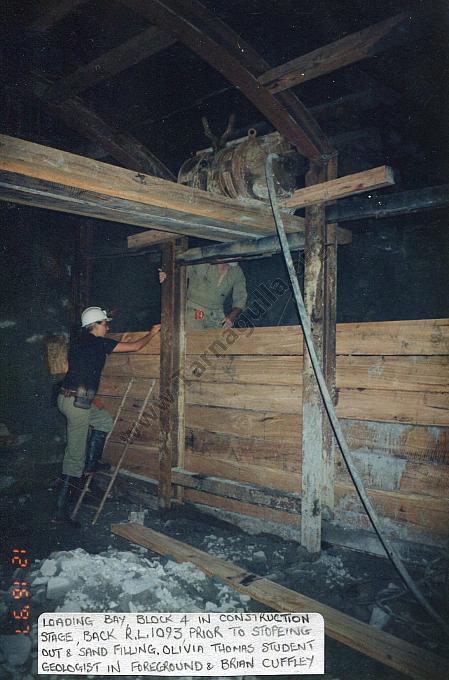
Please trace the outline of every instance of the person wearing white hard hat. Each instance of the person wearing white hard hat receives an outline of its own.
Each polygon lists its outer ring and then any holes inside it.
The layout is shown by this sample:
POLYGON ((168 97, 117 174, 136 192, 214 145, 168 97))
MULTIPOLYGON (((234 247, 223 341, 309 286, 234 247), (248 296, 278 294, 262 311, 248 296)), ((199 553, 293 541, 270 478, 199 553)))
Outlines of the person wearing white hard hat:
POLYGON ((110 465, 100 462, 107 434, 112 429, 113 419, 105 407, 99 407, 93 403, 101 378, 101 373, 108 355, 113 352, 133 352, 142 349, 160 330, 160 325, 153 326, 149 333, 138 340, 130 342, 125 342, 106 337, 109 329, 108 322, 112 320, 101 307, 88 307, 81 314, 81 333, 70 348, 68 360, 68 371, 62 383, 57 403, 59 409, 67 418, 67 442, 63 462, 62 484, 53 521, 74 523, 70 518, 69 506, 71 491, 77 487, 77 482, 85 472, 94 472, 101 469, 107 469, 110 465), (94 428, 87 444, 89 427, 94 428))

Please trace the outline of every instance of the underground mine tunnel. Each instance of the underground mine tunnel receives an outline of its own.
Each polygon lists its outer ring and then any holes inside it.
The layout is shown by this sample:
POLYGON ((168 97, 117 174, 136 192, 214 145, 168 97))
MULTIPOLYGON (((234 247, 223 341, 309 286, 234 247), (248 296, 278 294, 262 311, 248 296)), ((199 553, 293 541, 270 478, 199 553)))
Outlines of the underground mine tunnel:
POLYGON ((2 552, 0 596, 0 666, 2 679, 31 680, 40 672, 55 677, 197 677, 251 677, 323 674, 329 680, 448 678, 449 370, 447 122, 448 18, 445 3, 264 0, 146 0, 7 0, 1 28, 0 199, 2 250, 0 469, 2 552))

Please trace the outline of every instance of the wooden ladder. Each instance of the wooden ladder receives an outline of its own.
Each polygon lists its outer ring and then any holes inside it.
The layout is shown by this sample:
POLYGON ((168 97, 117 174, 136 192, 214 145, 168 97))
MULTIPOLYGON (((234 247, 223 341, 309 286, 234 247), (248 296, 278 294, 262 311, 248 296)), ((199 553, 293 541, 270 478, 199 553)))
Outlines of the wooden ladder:
MULTIPOLYGON (((101 474, 110 478, 109 482, 91 524, 96 523, 101 513, 123 463, 130 445, 133 443, 133 440, 149 401, 151 395, 155 386, 156 380, 152 378, 142 405, 139 410, 136 420, 124 443, 124 447, 118 462, 112 473, 106 472, 102 472, 101 474)), ((105 447, 114 429, 122 411, 131 388, 135 381, 135 378, 131 378, 122 399, 113 423, 113 426, 105 441, 105 447)), ((87 474, 87 478, 79 498, 73 511, 71 517, 74 518, 78 512, 89 489, 92 480, 96 473, 87 474)))

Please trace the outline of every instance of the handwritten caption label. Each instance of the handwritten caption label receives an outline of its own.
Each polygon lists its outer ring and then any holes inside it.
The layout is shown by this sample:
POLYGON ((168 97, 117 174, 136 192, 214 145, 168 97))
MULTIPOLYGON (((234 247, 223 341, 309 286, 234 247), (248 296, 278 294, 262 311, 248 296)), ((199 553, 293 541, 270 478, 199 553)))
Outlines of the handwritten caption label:
POLYGON ((213 613, 209 614, 161 613, 44 613, 38 619, 38 674, 134 675, 145 674, 167 676, 197 675, 202 676, 324 674, 324 619, 319 613, 213 613))

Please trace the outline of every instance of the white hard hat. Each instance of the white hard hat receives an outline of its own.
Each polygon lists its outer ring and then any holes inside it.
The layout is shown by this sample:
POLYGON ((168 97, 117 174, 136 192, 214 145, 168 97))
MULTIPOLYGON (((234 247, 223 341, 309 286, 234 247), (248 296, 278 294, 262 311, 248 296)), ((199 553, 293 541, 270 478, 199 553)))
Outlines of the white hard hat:
POLYGON ((97 322, 105 320, 108 321, 112 320, 107 315, 106 311, 94 306, 95 307, 89 307, 84 310, 81 315, 81 324, 83 328, 97 322))

